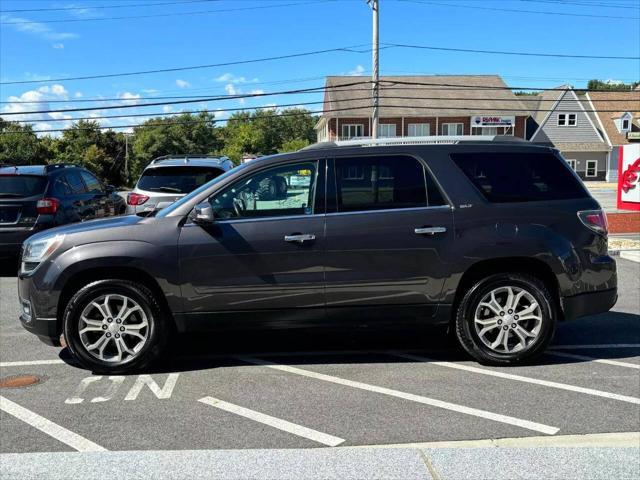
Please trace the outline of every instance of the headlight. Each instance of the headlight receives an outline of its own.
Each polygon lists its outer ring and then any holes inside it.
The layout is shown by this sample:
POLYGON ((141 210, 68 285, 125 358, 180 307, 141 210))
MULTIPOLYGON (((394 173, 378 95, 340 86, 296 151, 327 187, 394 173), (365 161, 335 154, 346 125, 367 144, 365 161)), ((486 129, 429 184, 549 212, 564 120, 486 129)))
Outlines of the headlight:
POLYGON ((65 236, 64 234, 59 234, 54 236, 48 237, 33 241, 27 240, 25 243, 22 258, 21 269, 23 273, 27 273, 36 269, 39 264, 45 260, 60 247, 64 240, 65 236))

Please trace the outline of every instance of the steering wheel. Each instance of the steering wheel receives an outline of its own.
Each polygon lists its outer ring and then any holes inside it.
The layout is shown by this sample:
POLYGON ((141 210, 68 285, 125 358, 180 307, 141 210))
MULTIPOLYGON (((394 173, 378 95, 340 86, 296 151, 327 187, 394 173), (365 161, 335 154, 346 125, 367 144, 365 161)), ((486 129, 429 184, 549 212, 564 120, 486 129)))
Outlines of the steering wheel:
POLYGON ((233 201, 233 207, 235 212, 238 217, 242 217, 242 212, 246 210, 246 202, 241 198, 235 198, 233 201))

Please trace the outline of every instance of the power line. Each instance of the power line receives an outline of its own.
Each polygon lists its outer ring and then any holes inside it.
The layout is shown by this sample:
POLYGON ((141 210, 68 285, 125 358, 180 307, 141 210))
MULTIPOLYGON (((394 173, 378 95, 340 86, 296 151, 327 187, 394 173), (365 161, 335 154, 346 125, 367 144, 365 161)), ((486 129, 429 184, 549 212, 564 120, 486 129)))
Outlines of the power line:
POLYGON ((74 77, 67 77, 42 80, 27 80, 4 82, 0 82, 0 85, 7 85, 58 82, 62 82, 103 78, 108 78, 172 72, 201 69, 263 62, 270 61, 302 57, 335 52, 365 53, 371 50, 357 50, 358 48, 367 47, 368 45, 361 44, 358 45, 311 51, 298 53, 253 59, 202 65, 149 70, 84 76, 74 77))
MULTIPOLYGON (((135 108, 142 108, 152 106, 162 106, 195 103, 220 101, 296 94, 315 93, 330 91, 355 91, 359 89, 349 88, 362 85, 370 85, 370 80, 326 86, 271 92, 266 92, 208 97, 201 97, 165 102, 130 103, 139 99, 118 99, 129 103, 122 105, 113 105, 94 107, 81 107, 66 109, 35 110, 19 112, 3 112, 4 116, 55 113, 67 113, 85 111, 105 110, 135 108)), ((412 90, 424 90, 428 91, 439 90, 453 90, 457 91, 480 90, 500 90, 504 91, 523 90, 552 91, 565 92, 569 88, 545 88, 541 89, 521 86, 515 87, 484 85, 469 86, 447 83, 436 83, 395 80, 388 80, 382 79, 380 83, 383 90, 402 89, 397 85, 417 87, 431 87, 429 88, 412 88, 412 90)), ((596 89, 574 89, 579 92, 601 91, 596 89)), ((532 101, 531 100, 523 98, 518 101, 532 101)), ((448 100, 439 97, 433 100, 448 100)), ((411 99, 419 99, 419 97, 407 97, 411 99)), ((480 100, 492 100, 487 97, 480 100)), ((361 89, 367 91, 369 89, 361 89)))
POLYGON ((185 12, 179 12, 155 14, 151 14, 111 17, 97 17, 69 19, 47 20, 36 21, 26 20, 4 22, 0 22, 0 24, 9 25, 43 24, 62 23, 97 21, 101 21, 137 19, 183 16, 230 12, 276 8, 307 5, 327 2, 336 0, 310 0, 306 2, 297 2, 273 5, 268 5, 241 7, 185 12))
MULTIPOLYGON (((203 110, 172 112, 160 112, 133 114, 111 115, 87 117, 42 119, 18 120, 19 123, 54 122, 65 121, 69 122, 107 120, 118 118, 131 118, 180 115, 202 113, 234 112, 260 110, 272 110, 281 108, 323 104, 324 101, 307 102, 251 107, 230 108, 211 110, 203 110)), ((411 108, 416 109, 439 110, 456 110, 480 112, 522 112, 527 114, 539 112, 550 112, 554 111, 559 113, 574 112, 576 110, 549 109, 535 108, 536 109, 523 108, 467 107, 452 106, 412 105, 411 108)), ((382 100, 457 100, 470 101, 477 99, 460 98, 418 97, 396 96, 382 97, 382 100)), ((338 99, 331 103, 340 103, 356 101, 369 101, 372 97, 365 97, 338 99)), ((620 109, 599 109, 597 110, 584 110, 588 113, 616 113, 620 109)), ((405 108, 407 105, 386 105, 382 104, 379 108, 405 108)), ((365 107, 350 107, 345 110, 357 110, 365 107)), ((520 99, 502 99, 518 101, 520 99)), ((328 112, 332 109, 328 109, 323 112, 328 112)))
MULTIPOLYGON (((202 120, 178 122, 163 122, 151 124, 139 124, 112 126, 99 126, 92 128, 75 128, 74 131, 88 131, 97 129, 102 130, 126 128, 140 128, 156 126, 173 125, 191 124, 207 122, 208 123, 216 123, 224 121, 228 119, 218 120, 213 119, 211 120, 202 120)), ((371 107, 357 107, 355 108, 345 108, 320 111, 312 111, 284 113, 260 117, 257 119, 268 118, 283 117, 320 114, 339 111, 367 109, 371 107)), ((66 128, 61 129, 42 130, 22 131, 14 131, 10 132, 4 131, 0 131, 0 135, 5 134, 23 133, 27 134, 36 133, 40 133, 63 132, 70 129, 66 128)), ((239 119, 242 121, 254 121, 255 117, 239 119)))
POLYGON ((89 10, 103 9, 122 8, 147 7, 153 6, 176 5, 182 5, 198 3, 207 3, 221 1, 219 0, 184 0, 182 1, 156 3, 132 4, 106 5, 77 6, 50 8, 24 9, 0 10, 0 13, 18 13, 33 12, 56 11, 66 11, 89 10))
POLYGON ((437 6, 451 7, 492 11, 516 13, 526 13, 559 16, 583 17, 600 19, 605 18, 623 20, 638 20, 640 17, 618 16, 606 15, 557 12, 530 10, 503 8, 463 4, 455 3, 457 4, 430 1, 424 0, 396 0, 401 2, 437 6))
POLYGON ((530 52, 504 51, 469 49, 431 46, 425 45, 418 45, 391 43, 385 43, 384 45, 391 47, 447 51, 471 53, 492 54, 500 55, 521 56, 548 57, 555 58, 569 58, 592 59, 623 60, 640 60, 640 57, 622 56, 581 55, 573 54, 546 53, 530 52))
POLYGON ((631 9, 636 10, 640 9, 640 6, 636 7, 628 5, 606 3, 598 2, 594 2, 554 0, 517 0, 521 2, 535 3, 539 3, 555 5, 569 5, 584 6, 599 7, 610 8, 631 9))

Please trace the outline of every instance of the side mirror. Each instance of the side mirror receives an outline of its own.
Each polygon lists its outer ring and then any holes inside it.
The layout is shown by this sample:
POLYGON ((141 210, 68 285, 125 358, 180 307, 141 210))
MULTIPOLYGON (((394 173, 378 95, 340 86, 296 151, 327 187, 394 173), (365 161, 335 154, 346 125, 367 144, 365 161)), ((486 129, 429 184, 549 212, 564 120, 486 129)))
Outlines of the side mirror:
POLYGON ((105 187, 105 191, 107 194, 111 194, 115 192, 115 187, 112 185, 106 185, 105 187))
POLYGON ((194 209, 193 220, 196 223, 202 225, 209 225, 215 223, 215 217, 213 209, 209 202, 203 202, 196 205, 194 209))

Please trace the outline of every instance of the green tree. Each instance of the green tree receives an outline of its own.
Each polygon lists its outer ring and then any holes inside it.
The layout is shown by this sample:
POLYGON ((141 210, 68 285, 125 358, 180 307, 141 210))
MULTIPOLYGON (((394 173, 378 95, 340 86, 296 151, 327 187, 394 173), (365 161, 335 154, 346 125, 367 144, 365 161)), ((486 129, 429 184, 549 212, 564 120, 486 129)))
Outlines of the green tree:
POLYGON ((215 154, 221 150, 222 144, 219 129, 215 125, 213 114, 207 112, 198 114, 185 113, 176 117, 159 117, 148 120, 139 126, 134 128, 134 137, 132 142, 133 156, 131 169, 133 177, 136 178, 151 160, 160 156, 172 154, 215 154))
POLYGON ((311 143, 305 139, 295 139, 289 140, 284 142, 279 150, 279 153, 283 153, 292 152, 299 150, 309 145, 311 143))
POLYGON ((49 151, 43 146, 33 130, 32 125, 22 125, 16 122, 9 122, 0 118, 0 164, 25 165, 45 164, 50 160, 49 151))
POLYGON ((596 79, 591 79, 593 80, 589 80, 587 88, 590 90, 615 91, 630 91, 637 87, 640 83, 640 82, 624 83, 614 83, 600 80, 596 79))

